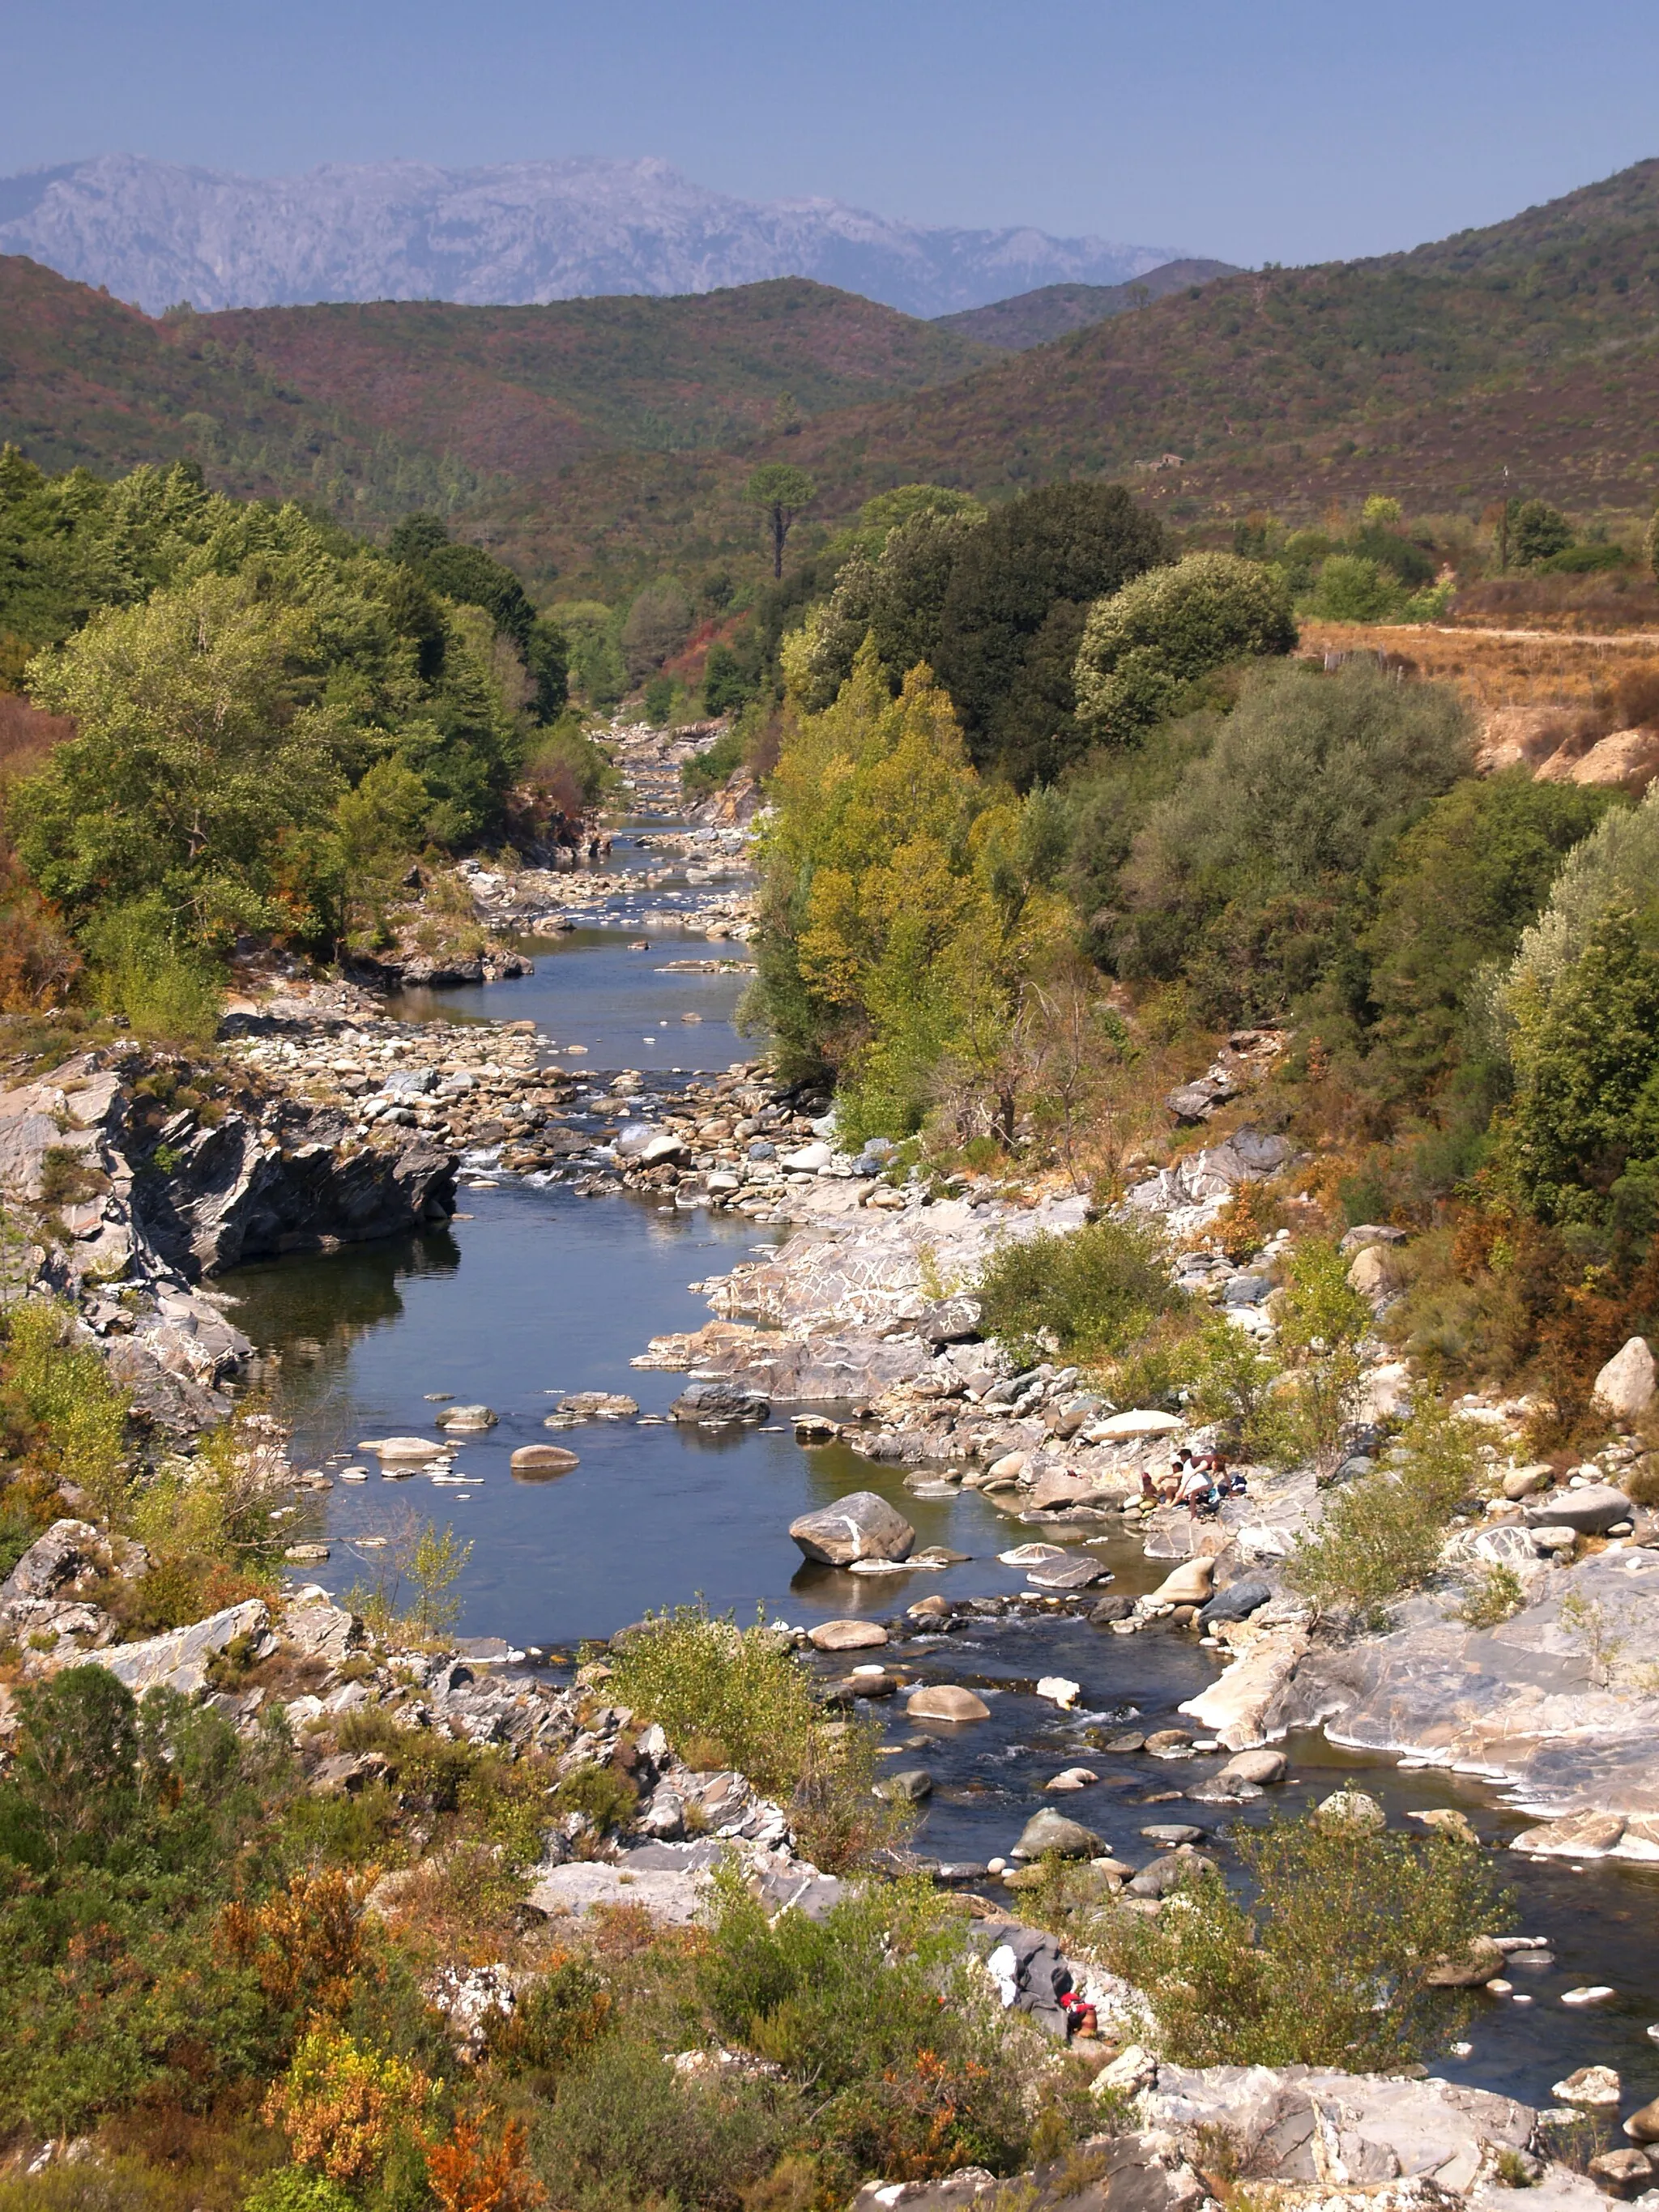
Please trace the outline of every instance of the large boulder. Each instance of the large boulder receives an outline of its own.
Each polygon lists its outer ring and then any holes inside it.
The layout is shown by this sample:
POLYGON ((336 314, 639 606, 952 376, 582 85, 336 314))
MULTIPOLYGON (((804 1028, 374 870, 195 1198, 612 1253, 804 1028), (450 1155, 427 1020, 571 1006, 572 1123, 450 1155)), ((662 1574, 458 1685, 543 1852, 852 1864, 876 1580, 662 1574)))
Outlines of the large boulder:
POLYGON ((1631 1501, 1624 1492, 1609 1485, 1587 1484, 1583 1489, 1553 1491, 1546 1500, 1527 1510, 1527 1522, 1531 1528, 1567 1528, 1581 1534, 1599 1534, 1631 1517, 1631 1501))
POLYGON ((1051 1855, 1069 1858, 1088 1858, 1106 1853, 1103 1840, 1090 1828, 1048 1808, 1036 1813, 1028 1821, 1011 1854, 1017 1858, 1033 1860, 1051 1855))
POLYGON ((817 1650, 832 1652, 884 1646, 889 1642, 888 1632, 878 1621, 845 1618, 820 1622, 809 1632, 809 1640, 817 1650))
POLYGON ((676 1422, 723 1425, 765 1422, 770 1412, 766 1400, 738 1382, 716 1380, 694 1382, 671 1404, 670 1412, 676 1422))
POLYGON ((990 1717, 990 1708, 980 1696, 961 1686, 951 1685, 924 1686, 909 1698, 906 1709, 907 1718, 957 1723, 983 1720, 990 1717))
POLYGON ((1246 1578, 1236 1583, 1206 1602, 1200 1610, 1200 1620, 1206 1628, 1218 1622, 1243 1621, 1271 1600, 1273 1594, 1271 1584, 1259 1578, 1246 1578))
POLYGON ((518 1479, 541 1479, 569 1472, 580 1463, 578 1455, 566 1448, 550 1444, 532 1444, 517 1448, 511 1455, 509 1464, 512 1474, 518 1479))
POLYGON ((103 1540, 94 1525, 67 1517, 56 1522, 24 1552, 0 1588, 0 1606, 21 1598, 42 1599, 55 1597, 66 1584, 72 1584, 83 1576, 96 1572, 106 1554, 103 1540))
POLYGON ((1659 1381, 1653 1353, 1644 1339, 1635 1335, 1599 1370, 1592 1395, 1605 1411, 1620 1419, 1632 1420, 1647 1412, 1654 1401, 1659 1381))
POLYGON ((847 1495, 830 1505, 799 1517, 790 1524, 789 1534, 807 1559, 829 1565, 847 1566, 861 1560, 901 1561, 908 1558, 915 1540, 915 1530, 891 1504, 874 1492, 860 1492, 847 1495))
POLYGON ((1201 1605, 1210 1595, 1215 1565, 1214 1559, 1207 1556, 1187 1559, 1176 1566, 1151 1595, 1152 1601, 1177 1605, 1201 1605))
POLYGON ((244 1637, 257 1638, 270 1626, 266 1606, 255 1599, 228 1607, 192 1625, 158 1637, 96 1654, 94 1662, 105 1667, 139 1699, 151 1688, 164 1687, 191 1698, 209 1686, 210 1663, 233 1643, 244 1637))
MULTIPOLYGON (((1248 2172, 1283 2183, 1328 2186, 1333 2163, 1339 2159, 1349 2189, 1358 2191, 1403 2178, 1425 2176, 1460 2198, 1470 2190, 1497 2150, 1526 2151, 1537 2116, 1530 2108, 1497 2094, 1448 2081, 1259 2066, 1188 2069, 1164 2063, 1142 2107, 1147 2122, 1195 2149, 1207 2137, 1231 2140, 1248 2172)), ((1510 2191, 1490 2191, 1493 2202, 1508 2202, 1510 2191)))

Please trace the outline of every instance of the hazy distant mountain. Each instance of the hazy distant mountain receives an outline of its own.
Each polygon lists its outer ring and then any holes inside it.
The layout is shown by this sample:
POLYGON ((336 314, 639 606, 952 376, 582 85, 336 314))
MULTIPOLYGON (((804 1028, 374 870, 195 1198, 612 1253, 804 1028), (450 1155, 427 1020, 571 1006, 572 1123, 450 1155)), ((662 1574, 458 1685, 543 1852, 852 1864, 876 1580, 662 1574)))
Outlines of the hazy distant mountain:
POLYGON ((940 326, 980 343, 1010 351, 1026 350, 1182 289, 1189 289, 1239 272, 1236 265, 1212 259, 1180 259, 1139 276, 1131 282, 1112 286, 1060 283, 973 309, 935 319, 940 326))
POLYGON ((697 293, 785 275, 808 276, 930 318, 1053 283, 1118 283, 1174 258, 1180 249, 1052 237, 1034 229, 933 229, 885 219, 826 198, 754 204, 704 190, 659 160, 575 159, 453 171, 410 161, 324 167, 292 179, 254 179, 119 155, 0 179, 0 252, 21 253, 154 312, 186 298, 198 309, 422 297, 469 304, 530 304, 597 295, 697 293))

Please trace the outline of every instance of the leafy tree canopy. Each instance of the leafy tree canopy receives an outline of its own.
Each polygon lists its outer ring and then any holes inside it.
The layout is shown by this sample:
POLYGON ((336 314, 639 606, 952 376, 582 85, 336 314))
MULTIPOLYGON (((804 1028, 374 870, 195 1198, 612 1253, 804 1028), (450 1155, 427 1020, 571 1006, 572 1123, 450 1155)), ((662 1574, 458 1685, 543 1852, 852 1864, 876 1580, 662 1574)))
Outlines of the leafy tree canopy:
POLYGON ((1156 568, 1093 605, 1085 623, 1074 677, 1079 720, 1097 737, 1109 743, 1127 744, 1168 713, 1183 685, 1226 662, 1291 652, 1297 635, 1288 593, 1274 571, 1231 554, 1212 551, 1189 556, 1173 566, 1156 568))
MULTIPOLYGON (((1079 611, 1061 623, 1080 636, 1083 608, 1172 556, 1162 523, 1136 505, 1122 485, 1057 483, 1025 495, 1000 507, 963 540, 940 610, 934 665, 955 705, 970 759, 1024 784, 1050 778, 1081 749, 1073 719, 1069 662, 1063 680, 1043 698, 1042 635, 1055 607, 1064 602, 1079 611), (1042 704, 1032 714, 1025 699, 1033 680, 1042 704)), ((1056 639, 1049 630, 1045 657, 1054 659, 1056 639)))

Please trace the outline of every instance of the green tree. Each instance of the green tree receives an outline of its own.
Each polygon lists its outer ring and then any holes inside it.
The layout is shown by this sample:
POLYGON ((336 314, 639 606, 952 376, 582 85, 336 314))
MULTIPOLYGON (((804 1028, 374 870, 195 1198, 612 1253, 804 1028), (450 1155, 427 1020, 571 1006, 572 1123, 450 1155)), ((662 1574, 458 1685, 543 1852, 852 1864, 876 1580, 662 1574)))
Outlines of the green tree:
POLYGON ((1287 593, 1274 571, 1226 552, 1190 555, 1173 566, 1155 568, 1090 608, 1073 673, 1079 720, 1095 737, 1107 743, 1126 744, 1168 713, 1183 686, 1212 669, 1237 660, 1290 653, 1298 635, 1287 593))
POLYGON ((1606 1221, 1612 1212, 1617 1186, 1632 1177, 1650 1190, 1659 1169, 1659 954, 1630 909, 1614 906, 1595 923, 1581 951, 1546 991, 1535 986, 1511 990, 1509 999, 1516 1096, 1501 1128, 1500 1158, 1530 1206, 1547 1222, 1606 1221))
POLYGON ((629 681, 637 684, 655 672, 684 645, 692 629, 693 612, 689 594, 678 579, 665 576, 644 587, 632 603, 621 630, 621 648, 629 681))
POLYGON ((489 613, 498 631, 510 637, 527 657, 538 618, 519 577, 510 568, 479 547, 450 541, 447 526, 435 515, 420 514, 405 518, 392 532, 387 548, 392 558, 409 567, 432 591, 457 602, 480 606, 489 613))
POLYGON ((1252 1888, 1249 1901, 1234 1895, 1218 1870, 1206 1869, 1187 1883, 1155 1920, 1118 1911, 1106 1926, 1109 1963, 1146 1995, 1163 2051, 1186 2066, 1300 2064, 1394 2072, 1444 2049, 1468 2019, 1469 1999, 1435 1985, 1437 1970, 1504 1924, 1509 1911, 1479 1848, 1443 1828, 1414 1838, 1314 1814, 1233 1832, 1252 1888))
POLYGON ((1573 544, 1573 530, 1565 515, 1540 499, 1510 502, 1509 546, 1511 558, 1521 567, 1535 567, 1568 549, 1573 544))
POLYGON ((1164 526, 1121 486, 1059 483, 1027 494, 995 510, 983 525, 969 529, 953 561, 939 615, 933 666, 951 696, 970 758, 980 768, 994 767, 1019 785, 1052 778, 1083 749, 1075 720, 1064 632, 1072 628, 1073 660, 1084 607, 1171 557, 1164 526), (1073 611, 1050 620, 1063 602, 1073 611), (1050 673, 1057 665, 1065 673, 1057 685, 1050 673))
POLYGON ((1519 768, 1498 776, 1465 780, 1432 804, 1391 850, 1378 878, 1372 915, 1358 940, 1369 969, 1370 1044, 1385 1054, 1395 1079, 1409 1093, 1422 1094, 1443 1084, 1478 1038, 1470 1031, 1486 971, 1512 957, 1522 933, 1545 904, 1566 855, 1620 800, 1616 794, 1567 784, 1540 784, 1519 768))
POLYGON ((781 578, 783 553, 787 536, 799 512, 817 496, 817 487, 811 477, 799 467, 781 462, 760 465, 750 475, 744 488, 744 498, 762 509, 771 546, 775 578, 781 578))
POLYGON ((1394 576, 1385 574, 1378 561, 1357 553, 1342 552, 1332 555, 1322 563, 1312 591, 1305 604, 1309 612, 1330 620, 1364 623, 1387 622, 1399 614, 1402 596, 1394 576))
POLYGON ((301 610, 271 604, 249 580, 210 575, 135 607, 97 614, 70 647, 33 665, 31 679, 39 702, 76 721, 77 736, 55 750, 46 768, 15 793, 11 811, 20 848, 40 885, 74 921, 111 902, 130 903, 156 891, 184 917, 188 934, 201 945, 222 945, 241 930, 277 927, 292 920, 280 899, 283 847, 298 828, 326 816, 342 787, 343 718, 315 698, 319 651, 314 626, 301 610))
POLYGON ((1334 925, 1376 840, 1394 836, 1416 811, 1468 773, 1470 756, 1466 720, 1455 695, 1433 686, 1400 684, 1358 663, 1328 675, 1298 667, 1263 667, 1249 680, 1236 710, 1219 723, 1210 750, 1183 766, 1176 788, 1151 805, 1111 895, 1116 915, 1097 919, 1112 962, 1128 975, 1188 975, 1206 1012, 1222 1020, 1279 1012, 1316 983, 1344 941, 1334 925))

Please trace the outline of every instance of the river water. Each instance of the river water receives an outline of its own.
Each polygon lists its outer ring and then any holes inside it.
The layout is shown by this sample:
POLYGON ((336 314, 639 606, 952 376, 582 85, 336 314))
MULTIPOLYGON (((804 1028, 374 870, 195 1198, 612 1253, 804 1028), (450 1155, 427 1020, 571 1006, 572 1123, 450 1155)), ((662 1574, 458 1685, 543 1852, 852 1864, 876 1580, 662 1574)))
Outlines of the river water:
MULTIPOLYGON (((859 1613, 889 1619, 934 1589, 954 1597, 1013 1594, 1025 1585, 996 1555, 1030 1535, 975 1492, 918 1499, 901 1477, 837 1447, 803 1449, 785 1422, 719 1436, 661 1419, 684 1378, 629 1365, 652 1334, 700 1326, 708 1309, 687 1285, 728 1268, 773 1234, 730 1217, 678 1213, 640 1195, 591 1196, 483 1176, 462 1190, 462 1212, 449 1227, 335 1254, 264 1263, 224 1278, 238 1323, 268 1355, 277 1408, 294 1425, 296 1465, 367 1464, 371 1480, 325 1492, 329 1563, 308 1572, 337 1594, 373 1583, 418 1521, 448 1522, 473 1547, 459 1585, 461 1634, 498 1636, 553 1664, 653 1609, 691 1600, 803 1624, 859 1613), (887 1495, 917 1528, 919 1546, 943 1542, 969 1558, 946 1571, 865 1578, 804 1566, 786 1531, 793 1517, 856 1487, 887 1495), (432 1430, 437 1393, 494 1407, 500 1425, 463 1443, 456 1464, 465 1486, 383 1480, 362 1439, 432 1430), (556 1396, 585 1389, 629 1394, 646 1419, 558 1430, 580 1464, 552 1481, 515 1481, 507 1463, 516 1445, 548 1439, 544 1419, 556 1396)), ((1212 1756, 1169 1763, 1101 1752, 1114 1727, 1180 1725, 1176 1706, 1214 1676, 1214 1662, 1189 1638, 1157 1629, 1119 1638, 1076 1618, 1000 1616, 904 1645, 896 1654, 927 1678, 966 1683, 989 1694, 991 1720, 962 1730, 906 1724, 897 1700, 880 1707, 899 1766, 925 1765, 935 1778, 916 1844, 940 1858, 979 1861, 1009 1850, 1030 1813, 1045 1802, 1084 1820, 1132 1862, 1152 1853, 1145 1826, 1185 1820, 1211 1834, 1224 1866, 1226 1826, 1316 1801, 1349 1777, 1379 1797, 1397 1825, 1413 1810, 1455 1803, 1492 1844, 1528 1825, 1484 1785, 1339 1750, 1316 1735, 1291 1741, 1291 1781, 1240 1811, 1158 1798, 1216 1769, 1212 1756), (1057 1672, 1084 1686, 1077 1712, 1064 1715, 1033 1694, 1037 1676, 1057 1672), (1044 1779, 1073 1763, 1089 1765, 1102 1782, 1076 1796, 1043 1796, 1044 1779)), ((1552 1963, 1513 1967, 1514 1996, 1480 1997, 1467 2053, 1437 2070, 1543 2104, 1563 2072, 1594 2058, 1620 2069, 1627 2109, 1659 2092, 1659 2047, 1646 2031, 1659 2014, 1659 1869, 1512 1860, 1503 1869, 1518 1893, 1518 1929, 1551 1939, 1552 1963), (1563 1992, 1591 1983, 1613 1987, 1607 2004, 1568 2010, 1563 1992)), ((641 913, 673 910, 662 890, 619 896, 588 928, 533 945, 534 975, 494 987, 416 995, 392 1009, 404 1018, 532 1018, 551 1045, 586 1044, 591 1072, 721 1069, 752 1049, 732 1026, 744 975, 668 967, 742 950, 659 927, 636 952, 641 913)), ((1165 1571, 1123 1538, 1095 1548, 1125 1592, 1151 1588, 1165 1571)))

